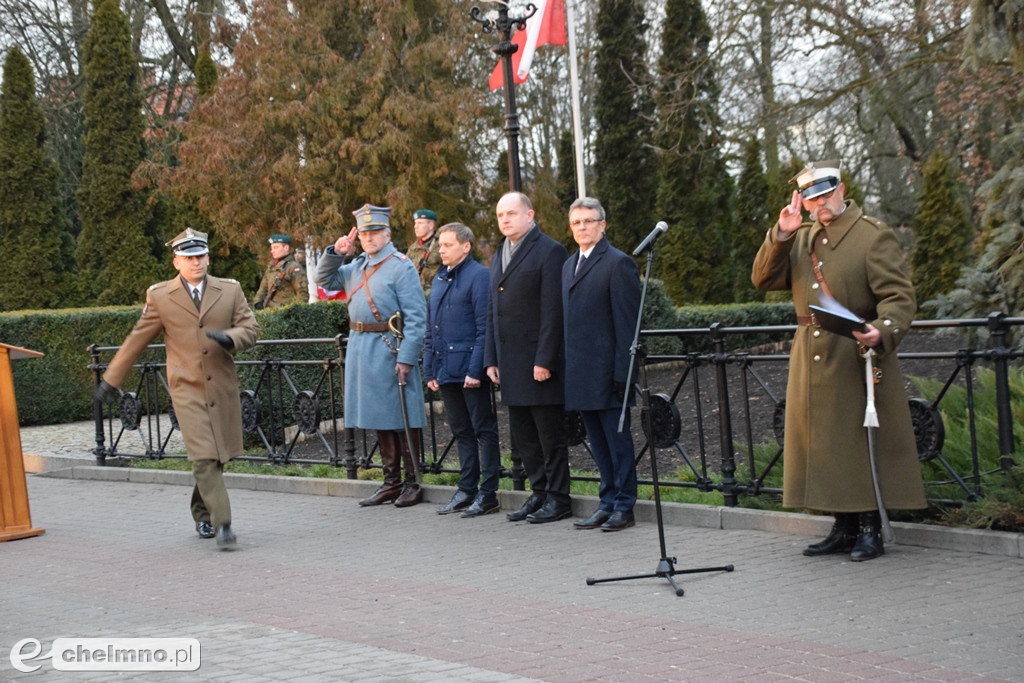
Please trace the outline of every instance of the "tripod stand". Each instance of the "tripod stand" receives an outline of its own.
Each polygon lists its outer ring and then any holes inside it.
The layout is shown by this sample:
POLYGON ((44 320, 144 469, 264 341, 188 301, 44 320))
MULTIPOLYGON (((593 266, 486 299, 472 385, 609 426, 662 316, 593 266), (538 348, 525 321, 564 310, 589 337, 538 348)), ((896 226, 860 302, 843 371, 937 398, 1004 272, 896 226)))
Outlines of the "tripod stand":
MULTIPOLYGON (((675 566, 677 559, 667 554, 657 465, 656 446, 655 417, 644 363, 640 363, 639 375, 640 379, 636 386, 642 409, 645 433, 650 451, 651 471, 654 490, 654 499, 661 556, 654 573, 603 578, 586 578, 587 585, 645 578, 665 578, 673 588, 677 596, 683 596, 685 591, 674 579, 676 575, 720 571, 731 572, 735 569, 732 564, 714 567, 679 569, 675 566)), ((654 240, 649 238, 649 249, 633 340, 630 350, 630 362, 626 386, 631 385, 638 358, 646 357, 646 352, 639 340, 645 300, 654 257, 654 240)), ((629 391, 624 397, 618 427, 622 431, 626 414, 629 408, 629 391)), ((659 403, 659 405, 671 405, 671 403, 659 403)))

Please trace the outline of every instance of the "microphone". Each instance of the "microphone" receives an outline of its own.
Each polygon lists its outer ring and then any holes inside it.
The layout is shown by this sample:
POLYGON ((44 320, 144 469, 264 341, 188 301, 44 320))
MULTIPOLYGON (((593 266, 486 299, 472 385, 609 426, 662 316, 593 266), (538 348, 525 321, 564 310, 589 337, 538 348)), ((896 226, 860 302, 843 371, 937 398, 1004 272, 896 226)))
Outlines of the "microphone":
POLYGON ((631 254, 635 257, 650 247, 652 247, 657 238, 662 234, 668 230, 667 222, 659 221, 653 230, 631 254))

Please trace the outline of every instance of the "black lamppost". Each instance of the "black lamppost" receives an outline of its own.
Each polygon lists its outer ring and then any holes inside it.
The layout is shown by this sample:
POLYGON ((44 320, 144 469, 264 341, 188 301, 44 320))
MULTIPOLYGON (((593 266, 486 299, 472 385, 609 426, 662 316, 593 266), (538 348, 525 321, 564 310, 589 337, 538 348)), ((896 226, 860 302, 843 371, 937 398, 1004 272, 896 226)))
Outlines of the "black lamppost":
POLYGON ((519 130, 518 117, 516 111, 512 57, 519 47, 510 41, 512 28, 525 31, 526 20, 533 16, 537 9, 533 3, 496 0, 492 4, 497 5, 497 9, 482 13, 478 6, 471 7, 470 17, 481 24, 485 33, 500 32, 500 40, 492 51, 502 59, 505 88, 506 118, 505 131, 508 143, 508 158, 509 186, 511 191, 522 192, 522 186, 518 142, 519 130))

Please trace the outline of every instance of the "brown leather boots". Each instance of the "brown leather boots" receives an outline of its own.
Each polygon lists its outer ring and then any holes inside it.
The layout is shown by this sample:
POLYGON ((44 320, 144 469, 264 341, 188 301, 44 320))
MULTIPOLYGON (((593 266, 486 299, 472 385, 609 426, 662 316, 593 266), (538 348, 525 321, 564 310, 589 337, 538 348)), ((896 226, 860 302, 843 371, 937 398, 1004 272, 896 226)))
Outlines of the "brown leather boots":
POLYGON ((384 480, 381 486, 369 497, 359 501, 359 506, 372 506, 392 502, 397 507, 407 507, 422 502, 423 492, 416 480, 413 457, 419 458, 419 429, 412 429, 414 456, 409 450, 405 432, 393 430, 378 430, 377 434, 381 455, 384 480), (403 463, 405 472, 405 481, 403 485, 401 473, 403 463))

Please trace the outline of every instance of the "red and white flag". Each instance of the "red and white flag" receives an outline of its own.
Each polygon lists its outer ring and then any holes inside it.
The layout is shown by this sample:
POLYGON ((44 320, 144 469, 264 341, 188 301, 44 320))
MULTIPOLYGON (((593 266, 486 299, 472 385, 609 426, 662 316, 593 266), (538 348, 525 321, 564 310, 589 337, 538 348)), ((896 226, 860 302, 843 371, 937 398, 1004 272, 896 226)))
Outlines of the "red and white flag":
MULTIPOLYGON (((567 38, 565 5, 563 0, 532 0, 538 11, 526 21, 526 31, 516 31, 511 40, 515 44, 519 46, 516 52, 511 56, 514 75, 514 83, 521 84, 527 80, 536 49, 544 44, 566 45, 567 38)), ((489 79, 489 86, 492 91, 500 88, 504 85, 503 70, 503 62, 500 60, 489 79)))
POLYGON ((346 301, 346 290, 328 291, 318 285, 316 287, 319 300, 335 300, 346 301))

